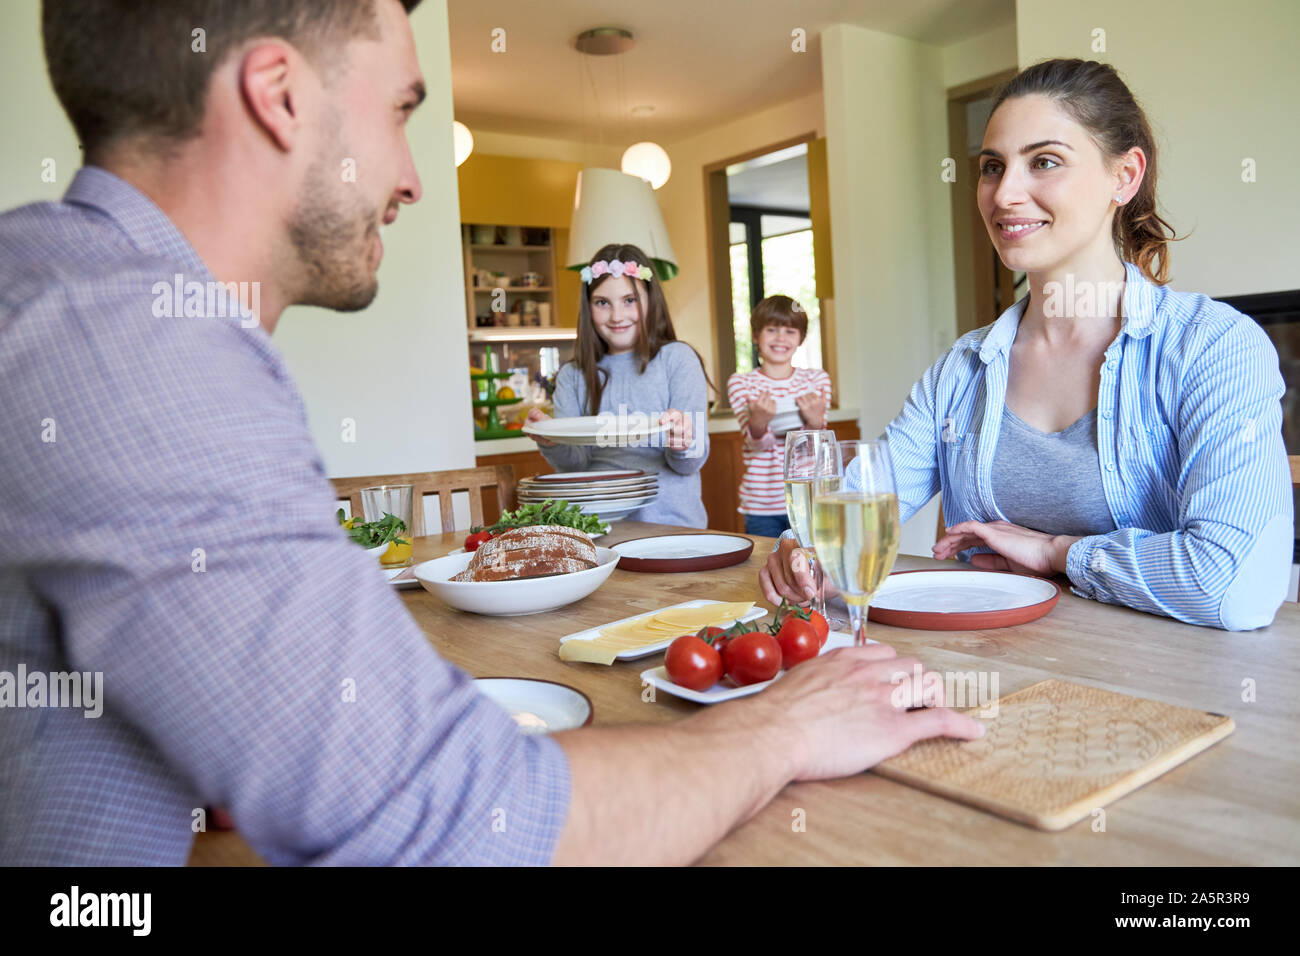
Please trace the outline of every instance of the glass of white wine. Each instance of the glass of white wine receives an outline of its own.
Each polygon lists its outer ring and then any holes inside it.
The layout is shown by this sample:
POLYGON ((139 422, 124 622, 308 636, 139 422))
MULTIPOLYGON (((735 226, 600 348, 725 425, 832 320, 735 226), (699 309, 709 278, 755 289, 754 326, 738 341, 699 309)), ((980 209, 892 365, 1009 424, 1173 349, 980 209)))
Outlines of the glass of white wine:
POLYGON ((834 449, 838 438, 832 430, 795 430, 785 434, 784 483, 787 513, 791 528, 799 545, 808 552, 816 591, 813 606, 824 618, 826 614, 823 573, 813 551, 812 524, 812 492, 814 479, 819 476, 833 478, 833 456, 825 449, 834 449))
POLYGON ((872 441, 837 442, 820 450, 825 459, 824 474, 813 480, 812 535, 820 562, 848 605, 855 646, 865 644, 867 612, 871 599, 893 568, 899 545, 899 509, 887 439, 872 441))

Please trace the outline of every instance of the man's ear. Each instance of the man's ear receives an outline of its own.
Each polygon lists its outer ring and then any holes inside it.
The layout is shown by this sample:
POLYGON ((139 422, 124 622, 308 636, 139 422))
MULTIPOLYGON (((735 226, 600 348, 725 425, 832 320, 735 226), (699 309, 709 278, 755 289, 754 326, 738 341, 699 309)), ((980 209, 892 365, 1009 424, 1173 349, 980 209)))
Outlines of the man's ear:
POLYGON ((300 87, 305 72, 303 59, 292 47, 282 41, 268 40, 253 47, 245 53, 239 68, 239 80, 241 93, 251 115, 281 150, 290 151, 303 126, 301 112, 304 91, 300 87))

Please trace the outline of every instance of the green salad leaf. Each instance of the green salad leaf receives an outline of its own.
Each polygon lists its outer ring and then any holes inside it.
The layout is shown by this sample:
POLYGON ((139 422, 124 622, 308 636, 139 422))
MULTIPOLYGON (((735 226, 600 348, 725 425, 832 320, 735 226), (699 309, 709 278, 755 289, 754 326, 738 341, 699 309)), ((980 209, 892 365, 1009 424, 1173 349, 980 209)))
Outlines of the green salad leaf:
POLYGON ((397 540, 408 532, 405 523, 394 515, 387 513, 377 521, 365 523, 356 523, 350 528, 345 525, 346 520, 343 509, 339 507, 336 517, 352 541, 368 549, 397 540))
POLYGON ((495 534, 506 529, 539 525, 557 525, 575 528, 591 535, 607 533, 610 526, 593 515, 584 514, 578 504, 571 505, 565 500, 548 499, 544 502, 525 505, 511 512, 504 512, 497 523, 484 529, 495 534))

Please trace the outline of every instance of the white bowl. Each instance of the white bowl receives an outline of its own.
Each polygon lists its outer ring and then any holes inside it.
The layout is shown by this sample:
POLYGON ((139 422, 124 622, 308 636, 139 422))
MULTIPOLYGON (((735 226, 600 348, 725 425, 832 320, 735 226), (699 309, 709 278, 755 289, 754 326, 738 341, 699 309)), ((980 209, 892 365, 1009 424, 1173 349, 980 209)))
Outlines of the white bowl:
POLYGON ((473 554, 462 552, 424 562, 414 567, 414 575, 423 587, 452 607, 468 612, 496 616, 516 616, 550 611, 582 599, 595 591, 610 575, 618 563, 619 555, 610 548, 596 547, 598 566, 587 570, 543 577, 493 582, 459 582, 449 580, 468 566, 473 554))
POLYGON ((773 417, 769 426, 774 436, 783 435, 788 432, 801 429, 806 427, 799 412, 797 410, 788 412, 780 412, 773 417))
POLYGON ((479 692, 493 700, 506 710, 526 734, 549 733, 581 727, 591 723, 593 715, 590 699, 583 693, 566 685, 546 680, 523 678, 479 678, 474 682, 479 692))

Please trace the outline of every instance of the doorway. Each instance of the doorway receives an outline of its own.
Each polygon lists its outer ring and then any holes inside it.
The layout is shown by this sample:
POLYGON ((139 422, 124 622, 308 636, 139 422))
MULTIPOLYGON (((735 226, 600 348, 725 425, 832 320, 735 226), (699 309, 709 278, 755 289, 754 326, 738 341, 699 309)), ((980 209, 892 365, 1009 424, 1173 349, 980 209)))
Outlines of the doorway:
POLYGON ((993 245, 976 204, 979 178, 979 155, 984 131, 997 89, 1016 74, 1014 69, 952 88, 948 92, 949 155, 956 159, 956 181, 951 192, 958 337, 992 322, 1023 295, 1027 287, 1027 277, 1004 266, 993 245))

